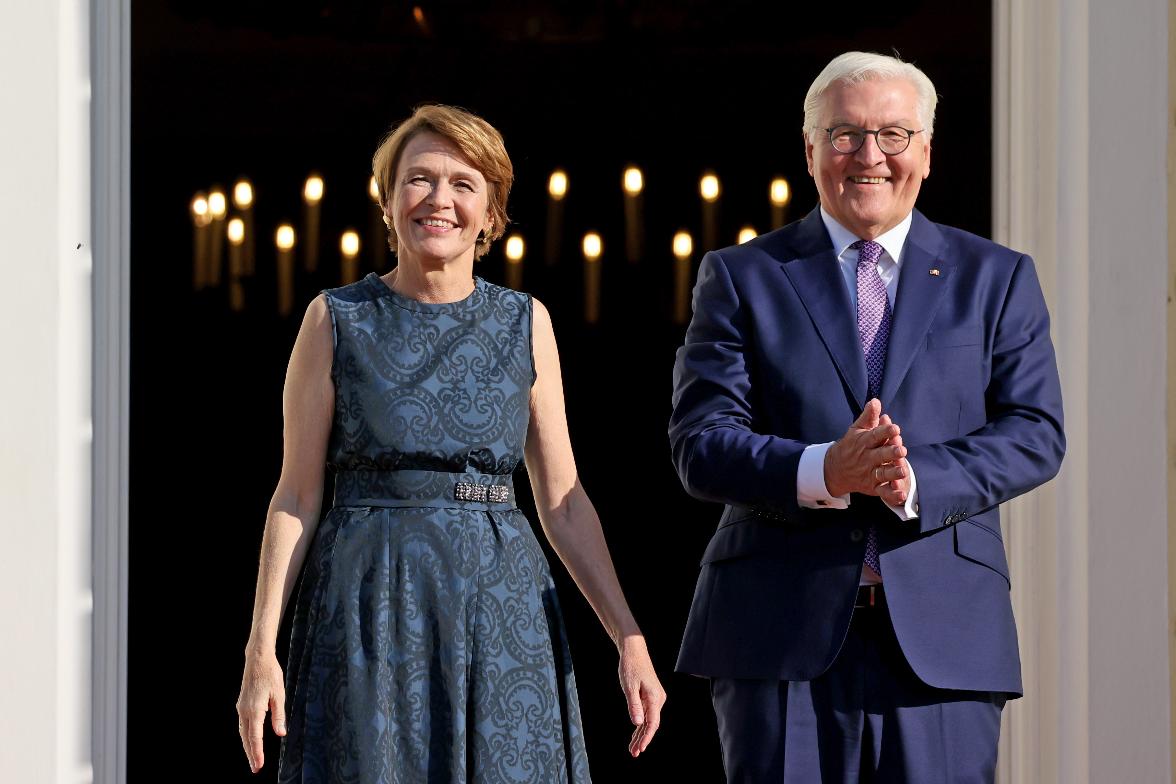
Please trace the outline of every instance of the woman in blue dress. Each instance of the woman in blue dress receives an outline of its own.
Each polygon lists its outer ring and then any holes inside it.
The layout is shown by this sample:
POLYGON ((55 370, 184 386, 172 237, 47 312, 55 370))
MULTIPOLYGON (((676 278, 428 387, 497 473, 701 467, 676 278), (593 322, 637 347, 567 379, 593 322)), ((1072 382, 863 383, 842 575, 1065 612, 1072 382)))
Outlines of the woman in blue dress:
POLYGON ((397 266, 392 272, 323 293, 310 304, 294 346, 284 387, 284 462, 265 525, 252 626, 238 706, 240 736, 252 771, 264 765, 262 739, 266 713, 281 740, 280 782, 579 784, 590 781, 571 661, 548 565, 528 522, 515 506, 511 472, 525 459, 543 531, 618 648, 620 682, 635 729, 628 750, 636 757, 656 733, 665 696, 617 579, 595 510, 578 479, 566 423, 558 353, 549 314, 538 300, 474 277, 473 264, 504 231, 513 170, 500 135, 485 121, 460 109, 422 106, 383 141, 372 161, 397 266), (301 570, 286 677, 275 655, 278 624, 301 570), (324 463, 334 475, 333 506, 319 523, 324 463))

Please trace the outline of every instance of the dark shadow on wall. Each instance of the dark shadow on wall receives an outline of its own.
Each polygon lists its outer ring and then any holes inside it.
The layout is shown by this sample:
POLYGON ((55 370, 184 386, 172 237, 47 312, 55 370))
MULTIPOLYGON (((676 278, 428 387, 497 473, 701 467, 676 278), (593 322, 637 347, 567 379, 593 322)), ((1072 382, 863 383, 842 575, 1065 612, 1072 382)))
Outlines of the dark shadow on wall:
MULTIPOLYGON (((695 235, 694 265, 702 253, 699 175, 712 169, 722 180, 718 243, 731 244, 743 224, 769 229, 768 181, 782 175, 794 186, 790 220, 816 206, 800 139, 801 103, 809 82, 832 56, 847 49, 896 50, 928 71, 941 95, 932 170, 919 203, 929 218, 987 235, 990 229, 991 19, 988 4, 914 2, 898 8, 722 2, 610 2, 420 3, 348 2, 271 3, 213 0, 204 3, 134 2, 132 32, 132 341, 129 781, 181 777, 205 781, 274 780, 278 747, 270 742, 262 776, 251 778, 237 739, 234 708, 249 623, 261 530, 282 455, 280 398, 286 362, 304 306, 320 288, 339 285, 339 232, 354 226, 364 242, 359 273, 391 266, 390 255, 374 260, 368 244, 370 156, 381 135, 420 101, 465 105, 501 129, 517 169, 510 214, 528 246, 522 285, 550 306, 561 346, 569 418, 583 482, 598 508, 624 586, 670 695, 661 732, 646 755, 634 762, 624 753, 630 728, 617 682, 613 648, 562 568, 554 567, 572 642, 590 756, 596 781, 721 781, 720 754, 705 681, 671 673, 700 557, 719 510, 686 497, 671 467, 666 437, 673 356, 684 331, 674 320, 672 234, 683 228, 695 235), (233 313, 224 286, 193 292, 191 196, 243 176, 254 183, 258 272, 244 287, 246 308, 233 313), (324 176, 321 261, 317 273, 297 272, 294 315, 276 315, 274 229, 283 219, 302 227, 302 182, 312 170, 324 176), (644 169, 644 258, 626 262, 621 174, 631 162, 644 169), (603 237, 601 321, 585 324, 580 236, 592 229, 603 237), (557 264, 544 265, 548 174, 559 166, 570 177, 557 264)), ((504 282, 501 243, 476 269, 490 281, 504 282)), ((524 474, 519 493, 531 513, 524 474)))

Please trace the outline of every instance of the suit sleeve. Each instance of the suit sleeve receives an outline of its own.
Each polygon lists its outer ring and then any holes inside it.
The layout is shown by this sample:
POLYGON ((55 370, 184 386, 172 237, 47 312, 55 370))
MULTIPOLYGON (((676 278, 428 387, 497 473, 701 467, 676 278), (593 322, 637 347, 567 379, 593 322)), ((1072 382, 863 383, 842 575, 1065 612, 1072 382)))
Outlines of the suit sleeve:
POLYGON ((909 447, 908 459, 919 477, 919 529, 926 531, 958 522, 1024 493, 1051 479, 1059 470, 1065 449, 1060 383, 1049 331, 1049 316, 1031 258, 1023 255, 1016 264, 995 328, 989 382, 985 393, 986 425, 964 436, 947 442, 909 447))
POLYGON ((683 346, 678 350, 674 371, 673 408, 669 430, 673 461, 683 485, 689 494, 703 500, 773 509, 787 517, 799 514, 796 492, 798 464, 806 443, 754 432, 751 403, 752 379, 747 341, 750 334, 749 316, 720 253, 708 252, 702 260, 693 296, 693 315, 683 346))

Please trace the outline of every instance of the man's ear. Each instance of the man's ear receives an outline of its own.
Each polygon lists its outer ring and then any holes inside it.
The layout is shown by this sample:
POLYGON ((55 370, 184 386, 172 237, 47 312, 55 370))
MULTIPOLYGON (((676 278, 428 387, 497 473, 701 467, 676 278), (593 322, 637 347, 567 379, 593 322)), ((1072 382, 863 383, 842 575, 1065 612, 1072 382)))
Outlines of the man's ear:
POLYGON ((804 139, 806 160, 808 172, 810 176, 814 176, 814 165, 813 156, 814 146, 807 131, 802 131, 802 135, 804 139))

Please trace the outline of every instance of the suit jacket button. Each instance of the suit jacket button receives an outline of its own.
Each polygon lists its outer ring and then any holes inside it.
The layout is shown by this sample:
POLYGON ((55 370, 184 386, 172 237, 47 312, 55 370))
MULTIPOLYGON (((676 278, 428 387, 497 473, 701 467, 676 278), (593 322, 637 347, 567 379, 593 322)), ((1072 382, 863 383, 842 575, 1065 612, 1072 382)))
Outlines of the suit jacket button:
POLYGON ((860 529, 853 529, 850 533, 850 540, 855 543, 860 542, 864 536, 864 532, 860 529))

